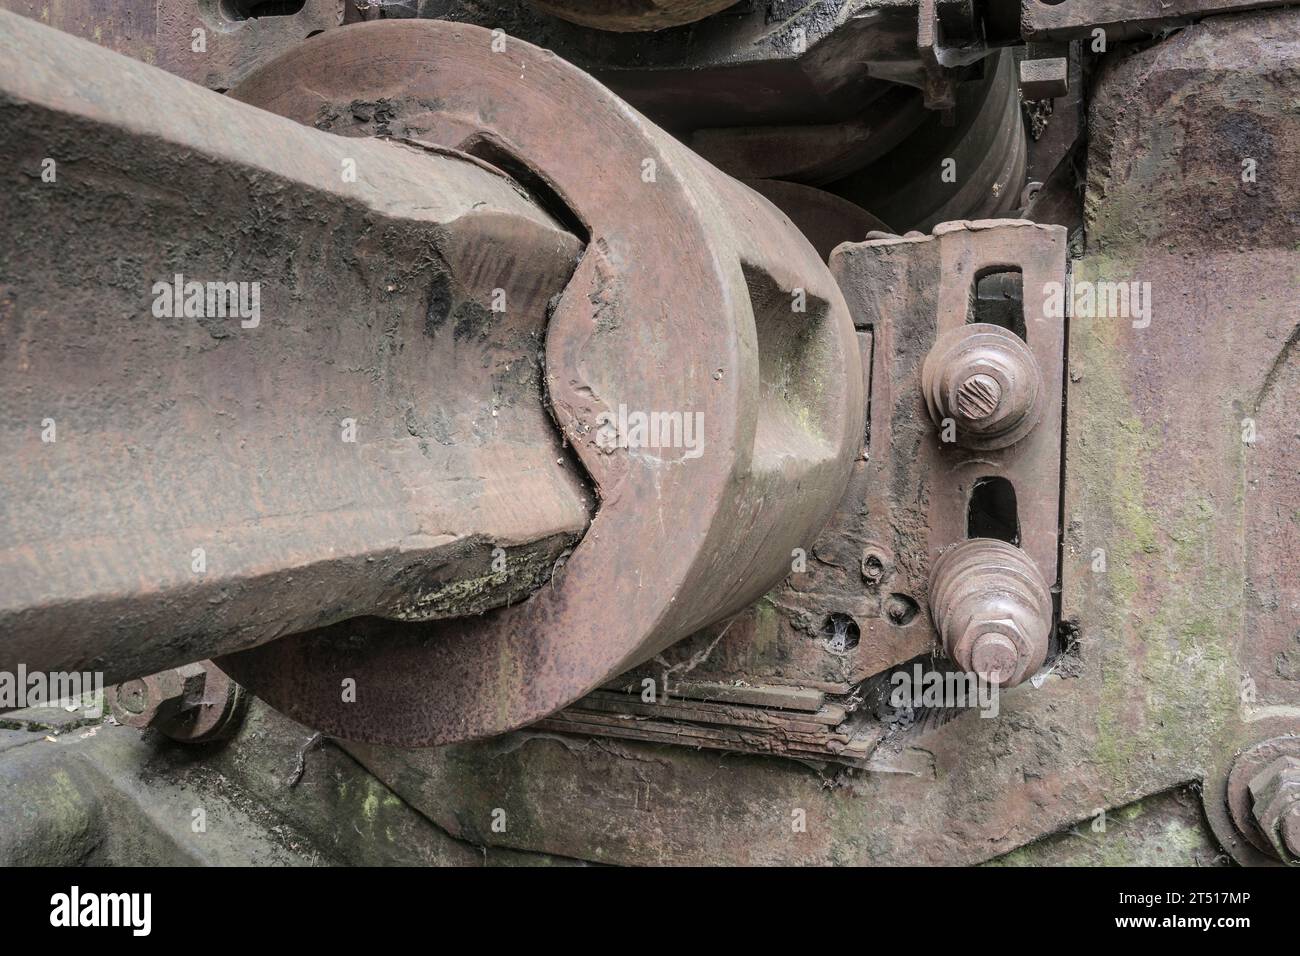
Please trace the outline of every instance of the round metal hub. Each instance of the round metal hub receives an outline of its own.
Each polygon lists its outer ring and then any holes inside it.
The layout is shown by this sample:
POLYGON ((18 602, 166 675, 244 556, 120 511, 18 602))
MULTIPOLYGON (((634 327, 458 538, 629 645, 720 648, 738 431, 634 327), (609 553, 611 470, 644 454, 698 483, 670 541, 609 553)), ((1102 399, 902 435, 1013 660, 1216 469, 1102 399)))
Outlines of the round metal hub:
POLYGON ((240 100, 346 136, 385 135, 468 152, 510 173, 585 236, 587 249, 565 292, 555 302, 546 336, 546 377, 552 414, 597 489, 601 505, 588 531, 548 585, 521 604, 469 619, 414 625, 362 618, 225 657, 221 665, 274 706, 306 724, 343 738, 410 745, 439 744, 500 733, 547 715, 667 645, 753 601, 788 572, 791 549, 808 545, 842 493, 863 434, 863 385, 855 333, 839 290, 817 253, 770 203, 699 159, 587 75, 551 54, 512 39, 500 53, 487 29, 434 21, 393 21, 322 34, 264 68, 231 93, 240 100), (599 440, 602 424, 636 415, 671 415, 700 426, 696 442, 610 448, 599 440))

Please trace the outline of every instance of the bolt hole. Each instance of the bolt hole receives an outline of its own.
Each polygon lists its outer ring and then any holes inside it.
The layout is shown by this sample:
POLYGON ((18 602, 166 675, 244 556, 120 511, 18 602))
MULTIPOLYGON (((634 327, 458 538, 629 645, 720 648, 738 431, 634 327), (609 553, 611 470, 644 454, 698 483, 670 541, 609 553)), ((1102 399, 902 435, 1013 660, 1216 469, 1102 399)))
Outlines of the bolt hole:
POLYGON ((829 649, 835 653, 843 653, 858 646, 860 639, 860 628, 857 622, 849 615, 841 613, 834 613, 828 617, 822 626, 821 635, 826 641, 829 649))
POLYGON ((885 603, 885 614, 888 620, 895 626, 906 626, 914 620, 919 612, 919 607, 916 601, 909 596, 904 594, 894 593, 889 596, 885 603))
POLYGON ((865 580, 870 584, 879 584, 885 576, 885 565, 880 555, 873 553, 868 553, 862 560, 862 573, 865 580))
POLYGON ((1019 547, 1020 541, 1017 498, 1013 484, 1005 478, 998 476, 979 478, 973 487, 968 507, 968 538, 994 538, 1019 547))
POLYGON ((1027 332, 1024 311, 1023 274, 1018 267, 1001 266, 978 272, 972 291, 973 296, 969 313, 969 322, 992 324, 1006 329, 1027 342, 1027 332))

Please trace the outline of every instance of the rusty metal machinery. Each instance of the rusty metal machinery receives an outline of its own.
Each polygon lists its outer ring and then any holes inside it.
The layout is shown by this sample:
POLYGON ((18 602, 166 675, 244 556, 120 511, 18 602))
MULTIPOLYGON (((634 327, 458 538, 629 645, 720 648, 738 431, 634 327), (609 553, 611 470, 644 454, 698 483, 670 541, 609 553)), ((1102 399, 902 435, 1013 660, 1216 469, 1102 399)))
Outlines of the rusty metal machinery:
POLYGON ((1297 589, 1297 277, 1300 12, 1279 3, 987 0, 819 0, 813 4, 532 0, 491 9, 463 0, 103 0, 88 4, 0 0, 0 46, 0 151, 14 178, 0 197, 0 532, 0 861, 456 863, 570 859, 616 863, 1300 863, 1300 593, 1297 589), (72 674, 103 681, 105 718, 84 699, 23 707, 18 680, 72 674), (197 791, 221 808, 222 837, 198 843, 162 824, 197 791), (147 838, 123 840, 124 820, 140 818, 147 838), (273 827, 248 808, 281 805, 273 827))
POLYGON ((773 207, 693 157, 574 68, 523 44, 499 56, 488 31, 427 21, 368 24, 305 44, 222 98, 27 22, 8 18, 7 139, 22 157, 100 138, 113 178, 64 162, 62 200, 100 209, 157 177, 116 157, 166 165, 168 151, 206 157, 184 194, 219 216, 189 219, 168 195, 133 212, 152 227, 118 253, 135 275, 229 274, 266 276, 260 320, 224 329, 189 321, 136 325, 125 281, 115 303, 81 270, 46 291, 40 335, 34 332, 35 262, 108 239, 85 228, 64 236, 37 226, 54 216, 38 179, 6 200, 5 219, 24 230, 4 266, 10 312, 19 334, 5 402, 31 418, 73 353, 82 357, 77 385, 61 393, 62 441, 32 441, 6 478, 22 505, 9 512, 4 663, 48 670, 104 669, 111 681, 215 654, 243 684, 292 715, 338 736, 396 743, 438 743, 499 733, 543 716, 692 631, 749 604, 785 574, 791 549, 823 521, 842 489, 862 432, 861 368, 847 309, 826 265, 773 207), (604 447, 599 426, 631 410, 677 423, 663 446, 604 447), (98 103, 50 82, 50 77, 112 75, 122 97, 98 103), (213 236, 256 233, 242 261, 213 236), (557 132, 550 117, 578 101, 576 127, 557 132), (60 525, 32 538, 36 512, 61 515, 60 525), (519 97, 518 73, 532 71, 536 98, 519 97), (231 389, 220 405, 196 381, 231 389), (457 611, 454 625, 379 623, 441 619, 457 611), (224 464, 210 481, 195 480, 214 459, 224 464), (355 681, 355 701, 339 694, 341 679, 355 681), (103 319, 86 328, 90 296, 103 319))
POLYGON ((732 5, 732 0, 654 0, 650 3, 630 2, 622 4, 585 0, 532 0, 537 9, 570 22, 602 30, 628 32, 655 30, 697 22, 732 5))

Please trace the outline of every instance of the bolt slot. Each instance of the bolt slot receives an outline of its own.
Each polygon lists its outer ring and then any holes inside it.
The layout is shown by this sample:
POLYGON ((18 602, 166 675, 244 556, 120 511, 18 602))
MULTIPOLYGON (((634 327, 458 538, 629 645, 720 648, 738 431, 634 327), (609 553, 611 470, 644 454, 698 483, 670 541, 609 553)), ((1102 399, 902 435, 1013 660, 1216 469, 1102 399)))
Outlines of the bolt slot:
POLYGON ((267 17, 292 16, 301 12, 307 0, 221 0, 219 9, 226 19, 236 22, 267 17))
POLYGON ((851 616, 841 613, 834 613, 827 618, 821 629, 821 636, 826 640, 829 650, 835 653, 843 653, 858 646, 860 639, 860 626, 851 616))
POLYGON ((977 480, 972 490, 968 508, 967 532, 968 538, 992 538, 1018 546, 1020 542, 1020 530, 1017 497, 1014 485, 1005 477, 991 476, 977 480))
POLYGON ((978 273, 973 286, 968 322, 994 325, 1010 331, 1022 340, 1027 342, 1027 327, 1024 313, 1023 272, 1017 267, 998 267, 978 273))

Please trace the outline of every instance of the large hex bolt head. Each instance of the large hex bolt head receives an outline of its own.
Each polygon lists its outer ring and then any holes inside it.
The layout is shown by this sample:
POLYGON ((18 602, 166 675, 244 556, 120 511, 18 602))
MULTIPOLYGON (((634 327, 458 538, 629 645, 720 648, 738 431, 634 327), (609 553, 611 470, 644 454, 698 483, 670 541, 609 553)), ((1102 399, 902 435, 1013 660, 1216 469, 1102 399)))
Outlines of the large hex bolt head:
POLYGON ((1290 855, 1292 862, 1300 862, 1300 803, 1293 803, 1281 821, 1278 830, 1283 846, 1290 855))
POLYGON ((929 413, 940 430, 950 418, 955 425, 955 441, 964 447, 983 451, 1007 447, 1024 438, 1041 419, 1045 390, 1037 360, 1023 340, 1005 328, 985 323, 976 323, 950 330, 939 337, 927 355, 922 370, 922 388, 929 413))
POLYGON ((1300 756, 1279 756, 1251 778, 1248 784, 1252 813, 1259 830, 1282 861, 1294 864, 1300 862, 1300 756))
POLYGON ((126 682, 109 688, 108 699, 111 711, 119 723, 143 729, 155 729, 175 740, 187 742, 205 742, 227 736, 236 728, 243 711, 245 696, 243 690, 213 663, 205 660, 126 682))
POLYGON ((930 612, 949 656, 963 670, 977 674, 996 685, 1010 687, 1022 682, 1044 665, 1054 613, 1050 591, 1035 563, 1023 550, 997 539, 971 539, 947 549, 935 563, 931 573, 930 612))
POLYGON ((1245 842, 1265 856, 1289 865, 1300 865, 1300 735, 1283 735, 1263 740, 1237 754, 1226 779, 1226 804, 1230 821, 1245 842))

